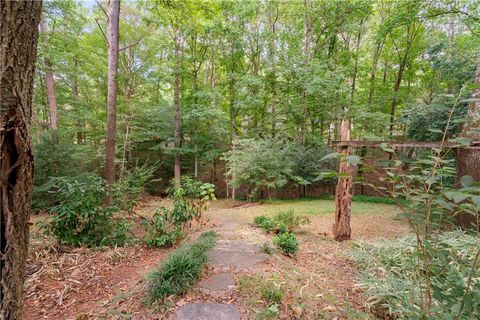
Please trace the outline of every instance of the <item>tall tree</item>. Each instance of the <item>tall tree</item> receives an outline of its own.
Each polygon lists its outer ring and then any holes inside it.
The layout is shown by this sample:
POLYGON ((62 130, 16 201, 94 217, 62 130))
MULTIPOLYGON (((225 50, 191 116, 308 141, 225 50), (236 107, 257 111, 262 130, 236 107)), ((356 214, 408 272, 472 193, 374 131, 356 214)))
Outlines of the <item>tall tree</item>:
MULTIPOLYGON (((106 149, 106 157, 104 175, 107 185, 111 188, 115 181, 115 152, 116 130, 116 115, 117 93, 118 58, 119 48, 119 26, 120 0, 111 0, 109 4, 108 13, 108 29, 107 34, 108 47, 107 51, 108 73, 107 115, 107 126, 106 149)), ((105 201, 107 204, 111 204, 112 198, 109 194, 105 201)))
MULTIPOLYGON (((58 127, 58 113, 57 98, 55 84, 55 79, 53 73, 53 64, 49 57, 46 56, 44 59, 45 69, 45 80, 47 88, 47 96, 50 114, 50 124, 51 128, 56 130, 58 127)), ((49 37, 47 24, 44 20, 40 24, 40 28, 45 38, 45 42, 48 46, 49 41, 49 37)))
POLYGON ((31 199, 33 176, 33 159, 30 130, 31 126, 33 85, 38 35, 38 25, 40 20, 42 1, 0 1, 0 154, 1 158, 0 171, 0 313, 0 319, 20 319, 23 296, 23 285, 28 246, 28 221, 31 210, 31 199))
MULTIPOLYGON (((350 155, 350 151, 348 147, 342 147, 341 154, 343 159, 340 164, 338 180, 335 193, 336 197, 335 200, 336 206, 333 229, 333 235, 335 240, 340 241, 349 240, 351 237, 350 219, 351 215, 351 207, 353 192, 352 186, 353 180, 352 173, 353 175, 352 165, 347 161, 347 157, 350 155)), ((342 141, 346 141, 350 140, 350 124, 348 120, 342 120, 340 127, 340 138, 342 141)))
POLYGON ((174 144, 175 148, 174 163, 174 184, 175 188, 180 188, 181 173, 181 169, 180 156, 179 149, 181 145, 181 121, 180 98, 180 89, 181 67, 181 39, 180 30, 177 28, 174 35, 174 46, 175 64, 174 87, 174 144))

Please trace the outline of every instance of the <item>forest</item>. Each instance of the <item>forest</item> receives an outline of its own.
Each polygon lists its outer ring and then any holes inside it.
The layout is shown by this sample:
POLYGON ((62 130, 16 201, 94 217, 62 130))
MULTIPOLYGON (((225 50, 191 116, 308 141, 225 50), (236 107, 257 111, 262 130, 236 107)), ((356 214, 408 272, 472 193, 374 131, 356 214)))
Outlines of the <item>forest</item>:
POLYGON ((475 0, 123 0, 13 0, 0 3, 0 149, 1 169, 0 278, 0 319, 367 319, 480 319, 480 3, 475 0))

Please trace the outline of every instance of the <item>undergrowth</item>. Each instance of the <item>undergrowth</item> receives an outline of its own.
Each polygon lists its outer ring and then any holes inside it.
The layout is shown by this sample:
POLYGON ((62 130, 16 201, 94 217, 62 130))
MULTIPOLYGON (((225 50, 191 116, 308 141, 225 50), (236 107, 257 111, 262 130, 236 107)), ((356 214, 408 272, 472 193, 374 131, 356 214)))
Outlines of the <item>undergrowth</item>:
MULTIPOLYGON (((418 271, 420 258, 414 236, 409 236, 399 240, 385 241, 374 244, 361 243, 353 251, 351 256, 363 271, 359 279, 359 285, 365 290, 365 294, 369 297, 368 301, 372 310, 396 318, 423 319, 480 319, 480 268, 477 261, 475 268, 471 269, 478 257, 478 248, 480 244, 476 236, 457 231, 431 235, 437 238, 429 260, 431 276, 432 294, 432 307, 423 312, 421 292, 417 283, 422 283, 418 271)), ((420 268, 425 269, 424 265, 420 262, 420 268)), ((425 272, 419 272, 423 276, 425 272)))
POLYGON ((311 222, 307 217, 295 215, 292 209, 288 211, 279 213, 272 217, 273 218, 263 215, 261 215, 254 218, 254 223, 257 227, 262 228, 265 232, 270 233, 270 232, 277 233, 287 233, 292 232, 297 229, 302 225, 308 224, 311 222))
POLYGON ((181 247, 173 252, 163 261, 158 270, 149 275, 149 294, 150 302, 161 301, 165 298, 172 295, 177 296, 182 294, 189 290, 200 278, 208 261, 207 252, 215 245, 216 237, 214 232, 210 231, 204 233, 194 241, 181 247))

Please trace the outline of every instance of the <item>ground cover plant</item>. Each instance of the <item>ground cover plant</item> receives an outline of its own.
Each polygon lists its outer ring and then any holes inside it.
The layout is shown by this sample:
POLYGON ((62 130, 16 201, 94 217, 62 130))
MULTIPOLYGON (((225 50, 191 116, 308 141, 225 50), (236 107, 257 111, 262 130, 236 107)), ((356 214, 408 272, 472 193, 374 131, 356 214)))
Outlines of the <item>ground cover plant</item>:
POLYGON ((273 242, 280 250, 284 255, 293 255, 298 251, 299 245, 298 241, 295 235, 295 234, 288 232, 283 232, 285 233, 281 233, 274 237, 273 242))
POLYGON ((151 302, 160 301, 169 296, 173 295, 177 296, 182 294, 189 290, 200 278, 204 270, 208 260, 207 253, 214 246, 216 237, 215 232, 205 232, 198 238, 192 242, 184 245, 178 249, 174 251, 162 262, 157 271, 154 271, 149 277, 149 298, 151 302))
POLYGON ((415 237, 411 236, 391 241, 384 241, 373 244, 362 243, 354 249, 351 256, 358 265, 361 271, 359 284, 369 298, 369 305, 373 311, 399 318, 415 319, 419 318, 440 319, 475 319, 480 317, 480 266, 478 262, 478 250, 480 243, 477 236, 459 231, 454 231, 432 235, 436 239, 434 249, 435 253, 431 255, 428 266, 431 278, 431 306, 425 314, 422 296, 424 288, 419 288, 418 283, 425 283, 417 271, 419 267, 425 273, 425 267, 424 263, 418 264, 418 259, 422 258, 418 251, 418 247, 415 237))

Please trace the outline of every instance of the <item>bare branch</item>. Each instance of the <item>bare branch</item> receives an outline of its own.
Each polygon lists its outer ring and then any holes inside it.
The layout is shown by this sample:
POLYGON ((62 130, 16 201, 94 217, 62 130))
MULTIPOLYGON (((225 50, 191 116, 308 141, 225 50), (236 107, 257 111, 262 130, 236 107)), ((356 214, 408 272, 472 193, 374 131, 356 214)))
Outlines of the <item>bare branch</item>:
POLYGON ((145 36, 141 36, 139 39, 132 44, 124 47, 120 49, 119 48, 119 52, 120 52, 127 49, 137 45, 144 37, 145 36))
POLYGON ((100 2, 101 1, 96 0, 97 5, 101 8, 107 19, 108 21, 109 17, 108 14, 106 10, 102 5, 100 2))
POLYGON ((107 37, 98 21, 98 19, 95 19, 95 21, 97 24, 107 43, 108 44, 109 42, 107 37))

